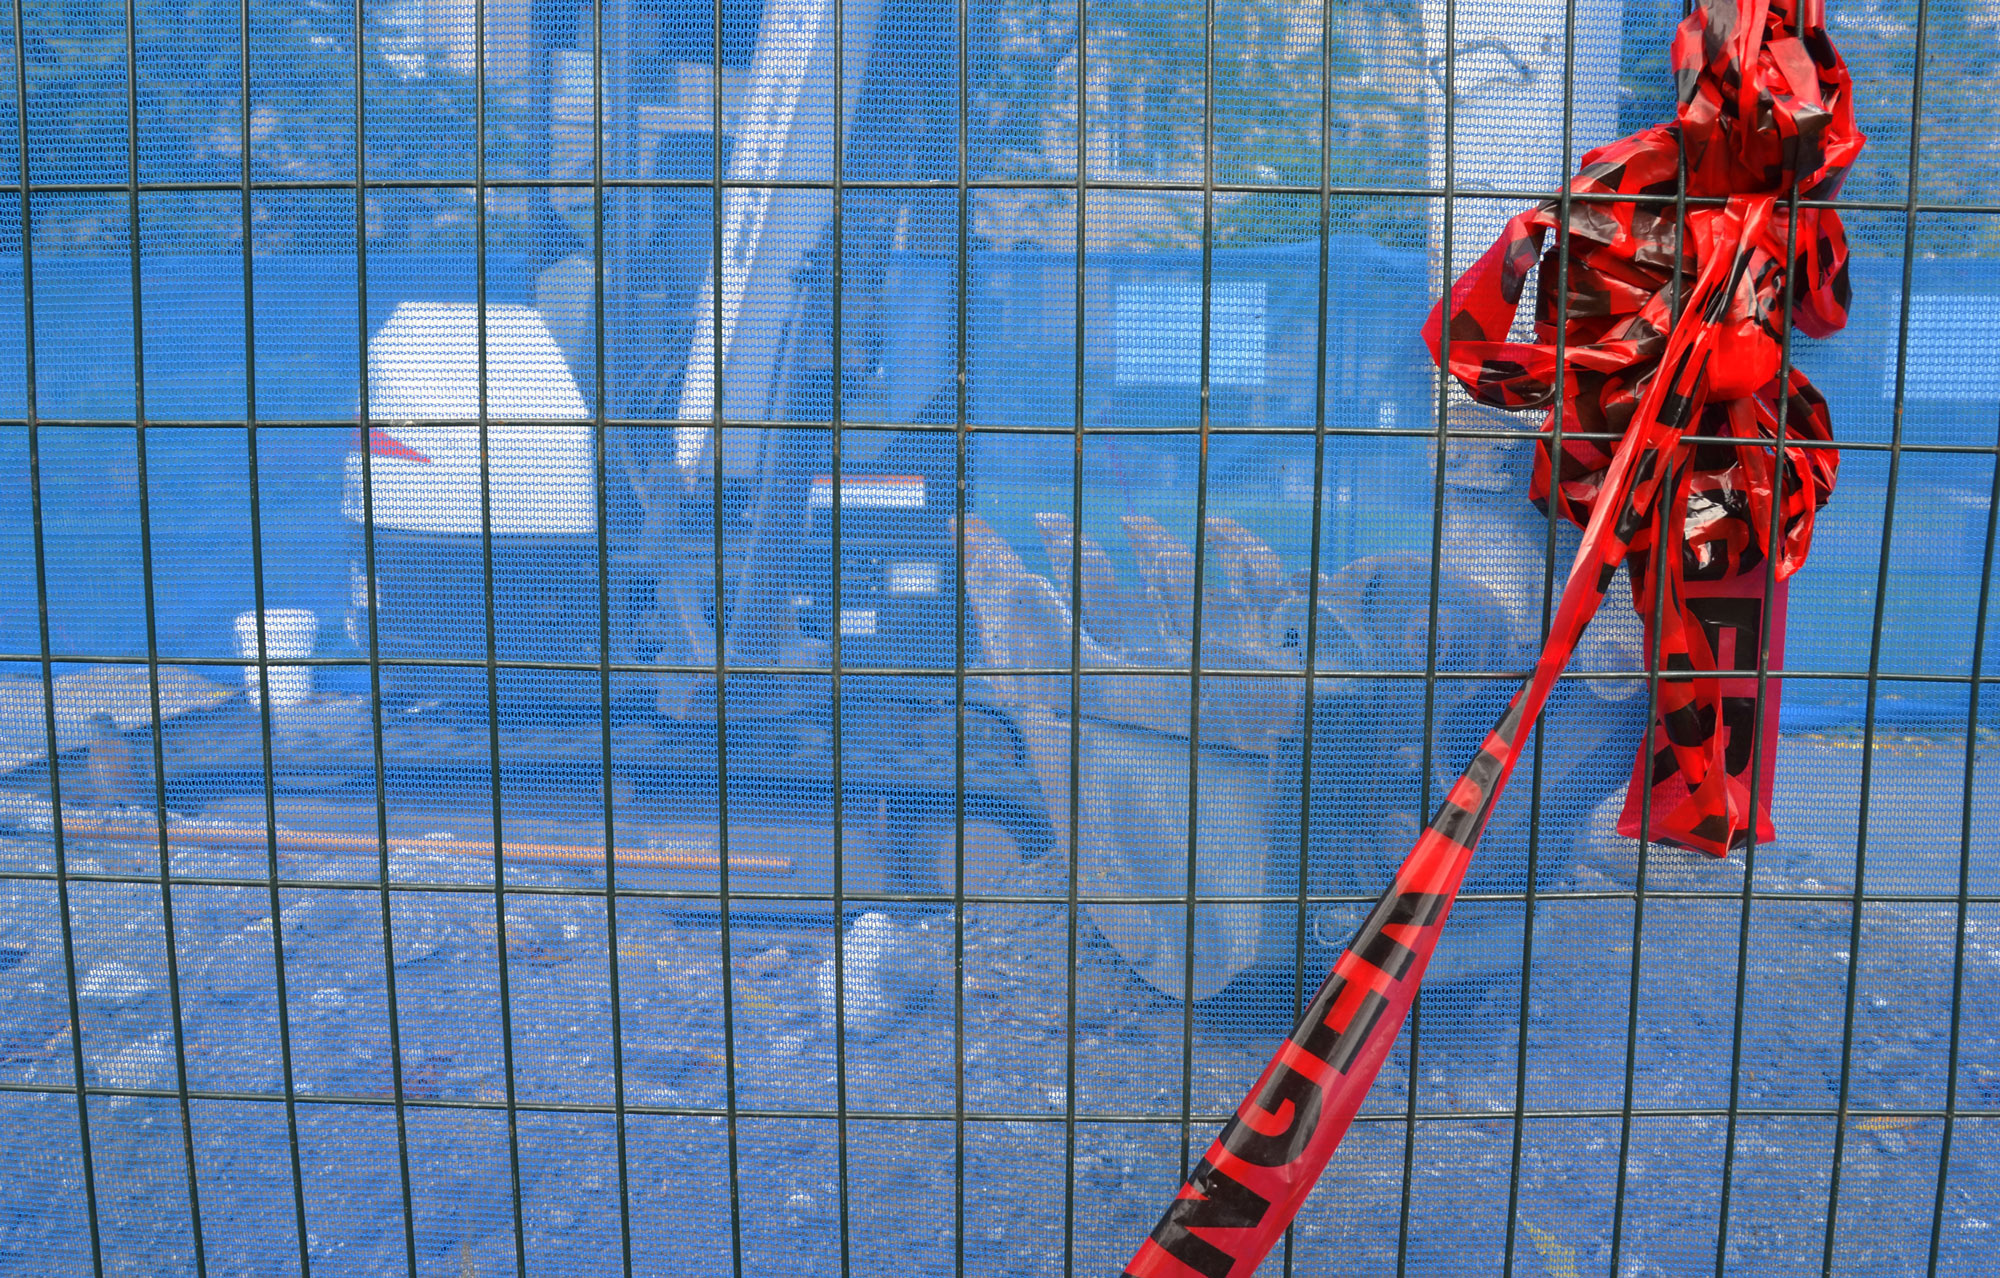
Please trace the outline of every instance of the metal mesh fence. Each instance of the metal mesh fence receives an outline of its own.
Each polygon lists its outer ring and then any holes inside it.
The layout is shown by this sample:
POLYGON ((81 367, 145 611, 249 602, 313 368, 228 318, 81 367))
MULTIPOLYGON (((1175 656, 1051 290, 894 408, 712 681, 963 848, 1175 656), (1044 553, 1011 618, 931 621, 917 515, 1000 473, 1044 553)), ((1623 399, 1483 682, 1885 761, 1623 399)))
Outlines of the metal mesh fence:
MULTIPOLYGON (((0 563, 0 1132, 20 1161, 0 1202, 0 1271, 28 1273, 1116 1273, 1256 1073, 1538 651, 1575 531, 1526 500, 1532 421, 1483 414, 1441 384, 1417 331, 1443 286, 1595 146, 1673 113, 1665 51, 1679 8, 1646 0, 1461 0, 1364 6, 1297 0, 370 0, 325 4, 14 0, 1 79, 0 563)), ((1982 5, 1880 0, 1827 15, 1853 71, 1869 152, 1845 190, 1855 304, 1844 332, 1787 349, 1832 404, 1843 473, 1782 616, 1734 654, 1776 727, 1769 787, 1778 837, 1717 860, 1618 831, 1661 673, 1620 595, 1593 624, 1488 832, 1404 1039, 1270 1274, 1990 1273, 2000 1266, 2000 991, 1988 614, 2000 480, 2000 170, 1981 142, 1997 23, 1982 5)))

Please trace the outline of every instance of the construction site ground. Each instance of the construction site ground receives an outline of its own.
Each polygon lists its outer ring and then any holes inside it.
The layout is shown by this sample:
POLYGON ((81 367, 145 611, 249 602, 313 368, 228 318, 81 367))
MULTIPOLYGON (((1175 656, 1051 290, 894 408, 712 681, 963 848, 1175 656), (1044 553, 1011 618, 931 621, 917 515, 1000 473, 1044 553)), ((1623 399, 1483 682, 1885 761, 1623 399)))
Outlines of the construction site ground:
MULTIPOLYGON (((266 848, 189 846, 170 855, 173 918, 203 1257, 210 1274, 295 1272, 299 1202, 315 1274, 401 1273, 411 1220, 422 1271, 458 1275, 547 1274, 616 1272, 628 1230, 634 1272, 729 1273, 735 1247, 748 1273, 950 1274, 959 1229, 968 1273, 1059 1274, 1073 1242, 1076 1273, 1116 1273, 1241 1095, 1287 1028, 1295 993, 1291 971, 1268 970, 1189 1010, 1136 978, 1084 917, 1071 918, 1064 857, 1020 867, 1001 886, 1023 902, 965 902, 961 947, 949 904, 847 904, 845 922, 875 910, 896 923, 902 987, 850 953, 844 1037, 826 1008, 832 907, 735 903, 727 956, 713 903, 621 896, 616 939, 623 1061, 612 1052, 610 943, 603 896, 508 894, 498 921, 490 863, 411 834, 398 816, 389 861, 405 1128, 399 1141, 379 893, 363 886, 279 890, 289 1042, 281 1037, 266 848), (627 1103, 622 1168, 612 1086, 621 1066, 627 1103)), ((1957 1109, 1939 1229, 1939 1273, 1978 1273, 2000 1215, 2000 917, 1992 744, 1980 741, 1955 1062, 1953 1008, 1966 738, 1883 728, 1873 741, 1863 885, 1872 900, 1853 918, 1864 738, 1859 727, 1783 736, 1776 794, 1777 842, 1757 851, 1744 972, 1738 972, 1740 901, 1675 893, 1738 892, 1743 864, 1657 847, 1648 857, 1633 1012, 1636 846, 1612 831, 1616 800, 1598 809, 1579 861, 1535 911, 1522 1058, 1519 903, 1465 902, 1514 920, 1490 980, 1427 991, 1413 1067, 1409 1028, 1295 1231, 1294 1273, 1392 1272, 1401 1239, 1410 1274, 1500 1273, 1511 1202, 1516 1274, 1608 1274, 1642 1277, 1712 1270, 1726 1148, 1732 1138, 1725 1258, 1732 1273, 1820 1273, 1832 1153, 1840 1141, 1836 1248, 1841 1271, 1887 1276, 1926 1270, 1951 1068, 1957 1109), (1744 1037, 1730 1087, 1739 979, 1744 1037)), ((75 968, 91 1127, 91 1172, 107 1273, 195 1272, 176 1046, 158 886, 142 882, 72 881, 68 959, 49 878, 0 883, 0 1143, 16 1161, 0 1219, 0 1273, 85 1273, 92 1266, 64 964, 75 968)), ((9 790, 0 867, 33 873, 53 868, 45 781, 9 790)), ((149 844, 84 841, 67 849, 73 874, 150 876, 159 865, 149 844)), ((372 884, 380 856, 336 849, 284 857, 286 880, 372 884)), ((372 786, 308 796, 316 819, 373 838, 372 786)), ((602 870, 533 862, 508 867, 509 888, 601 886, 602 870)), ((458 821, 441 800, 431 825, 463 842, 492 838, 490 810, 469 799, 458 821)), ((203 818, 262 829, 261 794, 203 818)), ((602 844, 602 827, 545 822, 536 837, 602 844)), ((1309 910, 1317 934, 1339 937, 1354 907, 1309 910)), ((1316 984, 1334 951, 1307 943, 1303 979, 1316 984)), ((281 827, 304 801, 294 785, 278 803, 281 827)))

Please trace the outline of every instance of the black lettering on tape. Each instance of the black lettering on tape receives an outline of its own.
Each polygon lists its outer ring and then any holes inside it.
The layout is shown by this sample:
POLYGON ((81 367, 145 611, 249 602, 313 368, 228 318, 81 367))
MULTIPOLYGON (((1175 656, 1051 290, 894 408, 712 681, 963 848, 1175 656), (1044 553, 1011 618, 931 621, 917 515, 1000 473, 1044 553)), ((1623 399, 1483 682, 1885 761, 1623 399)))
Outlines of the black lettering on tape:
POLYGON ((1281 1060, 1274 1062, 1261 1087, 1224 1129, 1219 1141, 1231 1154, 1257 1166, 1278 1167, 1293 1163, 1304 1153, 1317 1127, 1322 1105, 1322 1093, 1318 1083, 1281 1060), (1255 1109, 1280 1125, 1275 1134, 1263 1134, 1245 1122, 1241 1114, 1255 1109))
POLYGON ((1685 747, 1698 747, 1707 743, 1716 728, 1715 708, 1699 702, 1691 702, 1685 705, 1665 711, 1660 717, 1661 726, 1672 744, 1685 747))
POLYGON ((1349 984, 1344 977, 1334 973, 1324 984, 1292 1037, 1294 1044, 1344 1075, 1387 1008, 1387 1002, 1377 991, 1369 990, 1344 1027, 1329 1023, 1335 1006, 1349 984))
POLYGON ((1758 668, 1762 633, 1762 600, 1722 597, 1689 598, 1686 606, 1703 628, 1718 669, 1752 674, 1758 668), (1733 651, 1726 651, 1725 632, 1732 632, 1733 651))
POLYGON ((1341 1035, 1334 1052, 1328 1059, 1329 1065, 1343 1075, 1348 1072, 1360 1050, 1368 1040, 1387 1009, 1387 1000, 1378 992, 1371 989, 1341 1035))
POLYGON ((1176 1260, 1208 1278, 1227 1278, 1236 1259, 1213 1243, 1190 1232, 1194 1229, 1251 1229, 1262 1221, 1270 1202, 1204 1159, 1197 1165, 1187 1184, 1202 1197, 1176 1196, 1151 1235, 1153 1241, 1176 1260))
POLYGON ((1680 767, 1678 754, 1669 746, 1654 751, 1654 765, 1651 783, 1656 787, 1679 773, 1680 767))
POLYGON ((1395 979, 1402 979, 1415 959, 1415 952, 1402 942, 1385 934, 1384 928, 1391 925, 1429 926, 1435 923, 1444 905, 1444 894, 1405 892, 1382 898, 1358 931, 1349 947, 1356 955, 1395 979))
POLYGON ((1336 972, 1330 974, 1308 1007, 1300 1023, 1291 1037, 1291 1041, 1307 1053, 1320 1060, 1328 1060, 1339 1038, 1342 1029, 1329 1023, 1333 1008, 1348 986, 1347 980, 1336 972))
MULTIPOLYGON (((1747 775, 1756 741, 1756 727, 1757 699, 1753 697, 1722 697, 1721 702, 1723 723, 1726 731, 1725 768, 1729 775, 1741 777, 1747 775)), ((1763 781, 1769 785, 1769 777, 1763 781)))

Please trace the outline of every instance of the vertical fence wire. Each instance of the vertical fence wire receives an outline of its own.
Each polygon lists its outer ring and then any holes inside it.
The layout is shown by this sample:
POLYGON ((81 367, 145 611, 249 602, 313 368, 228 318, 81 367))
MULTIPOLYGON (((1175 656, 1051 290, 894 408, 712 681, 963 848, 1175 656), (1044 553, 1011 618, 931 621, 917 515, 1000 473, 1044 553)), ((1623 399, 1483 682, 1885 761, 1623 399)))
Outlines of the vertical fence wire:
MULTIPOLYGON (((1433 428, 1432 526, 1430 532, 1426 613, 1419 814, 1431 811, 1435 740, 1435 720, 1447 462, 1452 379, 1450 375, 1451 324, 1441 325, 1437 360, 1435 422, 1433 428)), ((1449 308, 1453 281, 1456 182, 1456 0, 1447 0, 1443 41, 1443 134, 1442 212, 1435 280, 1441 305, 1449 308)), ((1397 1278, 1407 1276, 1418 1120, 1418 1101, 1424 999, 1420 990, 1408 1013, 1408 1054, 1396 1261, 1397 1278)))
POLYGON ((1213 158, 1215 0, 1205 0, 1204 25, 1201 264, 1198 388, 1198 457, 1195 502, 1192 597, 1188 647, 1189 683, 1185 889, 1181 1048, 1181 1096, 1178 1149, 1180 1181, 1186 1181, 1190 1164, 1194 1039, 1194 989, 1201 803, 1200 768, 1203 633, 1210 461, 1210 373, 1215 180, 1213 158))
MULTIPOLYGON (((969 72, 970 0, 957 3, 956 71, 957 75, 956 304, 954 339, 954 494, 952 507, 953 659, 952 703, 954 728, 952 871, 952 919, 953 1173, 952 1226, 954 1276, 963 1278, 966 1266, 965 1203, 967 1120, 965 1018, 966 849, 965 826, 966 805, 965 710, 967 646, 965 527, 969 511, 968 470, 968 433, 969 411, 968 343, 969 295, 974 284, 969 268, 970 76, 969 72)), ((1071 597, 1071 608, 1080 618, 1081 601, 1079 592, 1071 597)), ((1072 540, 1081 537, 1081 528, 1075 528, 1072 540)))
POLYGON ((1070 572, 1072 596, 1068 681, 1067 834, 1065 986, 1064 1149, 1063 1278, 1075 1278, 1077 1128, 1079 1083, 1077 1071, 1080 881, 1080 792, 1082 737, 1082 593, 1084 480, 1086 456, 1085 393, 1085 310, 1087 299, 1087 210, 1089 147, 1089 0, 1076 0, 1077 46, 1075 188, 1074 198, 1073 367, 1070 572))
MULTIPOLYGON (((1624 1061, 1619 1118, 1620 1130, 1615 1184, 1611 1215, 1610 1266, 1613 1273, 1618 1271, 1630 1174, 1630 1138, 1633 1115, 1645 913, 1652 846, 1652 799, 1656 762, 1652 733, 1659 709, 1667 571, 1663 550, 1654 550, 1654 590, 1649 609, 1645 655, 1646 700, 1638 787, 1641 804, 1638 821, 1624 1061)), ((1677 327, 1683 314, 1689 168, 1685 138, 1677 132, 1674 243, 1670 320, 1677 327)), ((1670 502, 1656 502, 1655 525, 1663 530, 1670 502)), ((1662 494, 1673 491, 1672 475, 1660 484, 1662 494)), ((1668 545, 1665 536, 1656 536, 1655 547, 1668 545)), ((1684 15, 1691 0, 1683 0, 1684 15)))
MULTIPOLYGON (((833 56, 830 324, 831 399, 829 489, 830 546, 829 629, 831 761, 832 916, 830 921, 834 983, 835 1138, 839 1273, 846 1278, 851 1266, 850 1132, 848 1059, 846 946, 843 933, 846 883, 845 800, 845 740, 843 531, 844 437, 846 366, 843 329, 847 248, 845 240, 845 138, 847 123, 845 0, 832 0, 834 17, 833 56)), ((715 493, 718 512, 723 504, 720 479, 715 493)))
MULTIPOLYGON (((1502 1274, 1508 1278, 1514 1273, 1527 1113, 1529 1042, 1535 933, 1541 863, 1545 751, 1549 719, 1546 707, 1537 718, 1531 762, 1520 969, 1517 998, 1514 1098, 1506 1211, 1503 1229, 1502 1274)), ((1574 134, 1577 0, 1569 0, 1565 6, 1563 101, 1556 205, 1558 217, 1554 248, 1556 268, 1553 365, 1555 372, 1555 394, 1547 441, 1532 446, 1546 448, 1553 477, 1558 472, 1567 421, 1567 327, 1570 317, 1569 270, 1573 186, 1568 176, 1574 161, 1574 134)), ((1561 571, 1556 552, 1561 503, 1552 492, 1545 513, 1542 582, 1538 611, 1538 643, 1547 645, 1555 605, 1555 583, 1561 571)))
MULTIPOLYGON (((149 733, 159 893, 172 1035, 192 1252, 197 1275, 206 1278, 207 1262, 200 1203, 199 1177, 187 1067, 187 1049, 181 993, 180 961, 172 890, 163 724, 159 672, 158 618, 152 540, 145 367, 142 210, 139 202, 137 77, 138 65, 134 0, 125 0, 127 202, 129 264, 132 306, 135 478, 145 628, 147 697, 151 716, 149 733)), ((247 147, 241 161, 247 165, 247 147)))
MULTIPOLYGON (((1764 775, 1764 753, 1761 744, 1768 720, 1773 636, 1778 619, 1776 600, 1777 568, 1783 540, 1783 521, 1773 518, 1766 545, 1758 647, 1755 657, 1757 692, 1751 731, 1753 743, 1748 796, 1749 823, 1743 853, 1727 1111, 1718 1194, 1715 1261, 1717 1275, 1727 1273, 1729 1217, 1740 1111, 1744 1014, 1748 984, 1748 956, 1757 858, 1760 803, 1768 800, 1762 788, 1774 780, 1764 775)), ((1795 293, 1788 288, 1782 300, 1782 321, 1779 327, 1780 359, 1777 385, 1788 388, 1793 364, 1792 327, 1795 293)), ((1773 449, 1774 473, 1781 482, 1787 466, 1787 441, 1791 395, 1782 393, 1778 398, 1773 449)), ((1795 259, 1800 200, 1797 181, 1787 193, 1787 261, 1795 259)), ((1806 16, 1799 13, 1799 28, 1802 36, 1806 16)))
MULTIPOLYGON (((375 535, 368 301, 366 125, 368 100, 364 40, 365 0, 353 0, 351 15, 354 33, 354 181, 352 190, 356 253, 357 357, 356 442, 362 495, 363 613, 366 619, 372 785, 378 858, 377 875, 390 1061, 391 1098, 394 1108, 407 1271, 414 1278, 418 1268, 415 1214, 415 1194, 411 1166, 391 883, 393 873, 388 818, 377 551, 375 535)), ((249 142, 245 136, 244 165, 249 165, 249 142)), ((246 360, 256 355, 246 340, 246 360)), ((250 236, 246 227, 245 252, 250 252, 250 236)))
MULTIPOLYGON (((1851 1094, 1854 1033, 1865 907, 1875 741, 1878 722, 1881 659, 1908 391, 1908 356, 1916 251, 1917 195, 1921 173, 1923 74, 1931 0, 1918 0, 1912 68, 1902 261, 1891 434, 1871 629, 1860 760, 1860 779, 1847 956, 1838 1092, 1827 1195, 1821 1272, 1828 1278, 1833 1274, 1838 1233, 1838 1217, 1851 1094)), ((1976 739, 1976 726, 1968 725, 1968 736, 1976 739)))
MULTIPOLYGON (((1656 752, 1652 747, 1653 726, 1659 715, 1668 570, 1665 558, 1667 520, 1674 517, 1671 500, 1656 500, 1651 517, 1655 530, 1652 570, 1653 584, 1645 656, 1646 698, 1637 794, 1640 800, 1631 935, 1618 1151, 1609 1243, 1611 1273, 1617 1273, 1624 1232, 1625 1204, 1630 1178, 1630 1150, 1636 1080, 1645 919, 1652 851, 1652 796, 1655 780, 1656 752)), ((1677 134, 1675 245, 1671 318, 1677 328, 1685 300, 1682 289, 1687 234, 1688 162, 1684 136, 1677 134)), ((1662 495, 1675 492, 1679 470, 1691 463, 1684 457, 1664 462, 1670 470, 1657 489, 1662 495)))
POLYGON ((520 1149, 518 1101, 504 851, 503 774, 500 722, 498 638, 499 619, 495 591, 491 466, 491 427, 488 379, 489 359, 487 248, 488 191, 486 173, 485 0, 474 0, 474 205, 473 209, 476 385, 479 464, 481 579, 485 636, 485 682, 493 879, 492 890, 501 1028, 501 1051, 516 1262, 519 1273, 528 1273, 520 1149))
POLYGON ((26 0, 15 0, 12 10, 14 47, 17 59, 15 82, 23 294, 24 404, 27 421, 28 473, 32 522, 40 678, 48 775, 52 852, 66 986, 72 1090, 77 1112, 79 1151, 93 1271, 97 1278, 104 1274, 104 1253, 89 1104, 89 1088, 84 1057, 68 862, 63 813, 50 623, 46 537, 44 519, 36 346, 36 321, 32 191, 28 126, 27 59, 23 15, 26 0))
MULTIPOLYGON (((725 274, 722 139, 723 2, 713 0, 711 102, 711 280, 711 353, 710 436, 713 642, 719 943, 722 987, 724 1102, 728 1180, 731 1271, 733 1278, 744 1278, 739 1114, 735 1020, 729 778, 727 620, 725 616, 723 522, 725 360, 724 355, 723 299, 725 274)), ((837 911, 832 938, 835 962, 841 957, 837 911)), ((839 484, 836 470, 831 477, 836 502, 839 484)), ((838 104, 834 126, 837 134, 841 126, 838 104)), ((839 995, 839 971, 836 967, 836 1003, 839 995)), ((836 598, 834 628, 838 627, 836 598)), ((842 1009, 836 1005, 836 1024, 842 1009)))
MULTIPOLYGON (((239 95, 237 124, 244 151, 239 171, 239 211, 246 238, 241 257, 241 301, 244 319, 244 415, 254 618, 256 683, 266 860, 265 868, 275 980, 283 1090, 301 1278, 310 1278, 312 1244, 305 1198, 282 902, 275 772, 273 698, 269 653, 258 397, 257 393, 254 256, 247 241, 254 214, 251 150, 251 109, 247 90, 239 95)), ((248 32, 248 0, 240 0, 239 13, 248 32)), ((242 83, 248 85, 248 49, 242 64, 242 83)))
MULTIPOLYGON (((1327 441, 1326 424, 1328 368, 1327 348, 1330 281, 1332 62, 1332 0, 1320 0, 1320 114, 1317 127, 1320 186, 1318 208, 1317 284, 1314 373, 1312 512, 1310 521, 1305 626, 1302 636, 1304 677, 1301 703, 1298 846, 1296 864, 1292 989, 1293 1020, 1302 1017, 1305 1004, 1305 953, 1312 858, 1312 785, 1317 701, 1317 664, 1327 441)), ((1285 1230, 1281 1261, 1283 1278, 1293 1278, 1297 1257, 1296 1222, 1285 1230)))
POLYGON ((1954 913, 1951 1008, 1945 1064, 1945 1095, 1932 1220, 1928 1245, 1927 1274, 1934 1278, 1938 1271, 1958 1105, 1958 1087, 1964 1014, 1965 956, 1968 927, 1980 713, 1980 677, 1984 664, 1996 547, 1996 532, 2000 532, 2000 448, 1996 448, 1988 497, 1988 513, 1982 561, 1981 583, 1974 627, 1961 812, 1957 899, 1954 913))
POLYGON ((607 374, 605 312, 603 66, 603 5, 590 5, 590 49, 592 72, 591 174, 592 178, 592 396, 595 474, 599 673, 599 726, 609 1007, 621 1263, 626 1278, 633 1276, 630 1170, 617 879, 616 824, 617 809, 612 734, 613 727, 611 598, 612 590, 609 562, 610 516, 607 469, 607 374))

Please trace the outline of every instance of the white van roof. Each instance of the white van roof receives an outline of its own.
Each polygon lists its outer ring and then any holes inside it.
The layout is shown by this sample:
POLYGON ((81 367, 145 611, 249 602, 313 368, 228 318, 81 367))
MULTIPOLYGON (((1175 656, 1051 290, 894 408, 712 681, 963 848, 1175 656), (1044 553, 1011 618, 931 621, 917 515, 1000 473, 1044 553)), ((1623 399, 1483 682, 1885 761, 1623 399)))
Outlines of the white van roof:
MULTIPOLYGON (((479 412, 479 333, 477 304, 404 301, 369 342, 369 415, 374 421, 476 420, 479 412)), ((566 362, 542 315, 530 306, 489 304, 486 308, 486 378, 488 418, 500 420, 587 420, 590 411, 566 362)))
MULTIPOLYGON (((374 456, 372 514, 376 526, 432 535, 478 538, 488 526, 496 536, 553 537, 594 534, 596 491, 595 450, 589 408, 542 316, 531 308, 511 305, 486 307, 486 407, 490 424, 483 434, 479 426, 479 325, 476 305, 404 301, 369 342, 370 409, 369 450, 374 456)), ((358 523, 365 517, 360 452, 348 453, 342 501, 345 518, 358 523)))

